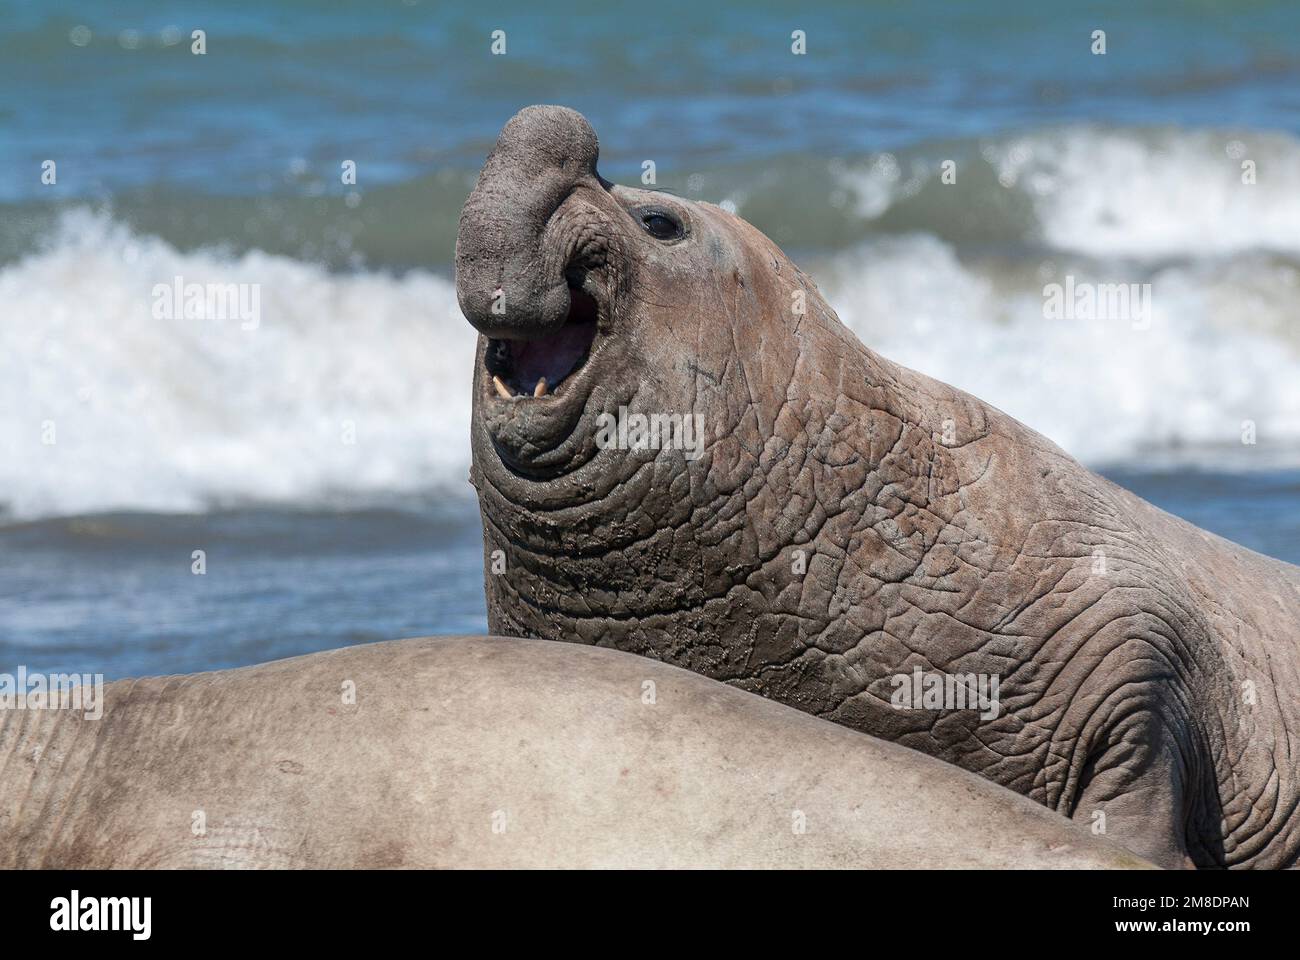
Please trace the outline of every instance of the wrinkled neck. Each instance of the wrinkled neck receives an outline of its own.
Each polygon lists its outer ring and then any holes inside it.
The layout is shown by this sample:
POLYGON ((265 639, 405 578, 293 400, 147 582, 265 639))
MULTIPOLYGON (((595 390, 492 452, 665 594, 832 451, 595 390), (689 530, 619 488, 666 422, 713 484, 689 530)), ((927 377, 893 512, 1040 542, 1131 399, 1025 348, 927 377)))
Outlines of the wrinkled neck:
POLYGON ((97 724, 64 709, 0 709, 0 835, 5 839, 0 845, 0 867, 40 867, 46 853, 54 844, 64 823, 68 786, 75 782, 88 757, 88 745, 97 733, 97 724))
MULTIPOLYGON (((928 461, 936 453, 929 433, 902 404, 893 366, 867 350, 832 315, 810 317, 764 351, 697 357, 699 387, 686 413, 701 415, 706 442, 695 460, 676 450, 622 451, 593 462, 593 470, 566 480, 563 494, 506 480, 498 485, 493 469, 475 471, 485 531, 485 566, 490 625, 495 632, 602 643, 621 637, 635 646, 658 635, 711 635, 744 615, 771 608, 758 583, 788 580, 816 551, 828 556, 843 551, 828 541, 828 518, 854 516, 887 519, 896 502, 924 504, 936 471, 928 461)), ((899 538, 897 529, 866 525, 857 538, 899 538)), ((639 410, 654 412, 654 400, 642 401, 639 410)))

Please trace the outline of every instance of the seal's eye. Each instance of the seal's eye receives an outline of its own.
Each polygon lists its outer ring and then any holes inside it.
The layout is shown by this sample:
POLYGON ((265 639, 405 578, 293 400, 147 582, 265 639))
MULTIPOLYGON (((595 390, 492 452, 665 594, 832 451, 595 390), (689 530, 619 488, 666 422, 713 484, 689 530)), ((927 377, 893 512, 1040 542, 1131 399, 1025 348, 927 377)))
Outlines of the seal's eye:
POLYGON ((642 215, 641 221, 647 232, 657 239, 664 240, 671 240, 679 238, 682 234, 682 227, 676 220, 661 212, 649 212, 642 215))

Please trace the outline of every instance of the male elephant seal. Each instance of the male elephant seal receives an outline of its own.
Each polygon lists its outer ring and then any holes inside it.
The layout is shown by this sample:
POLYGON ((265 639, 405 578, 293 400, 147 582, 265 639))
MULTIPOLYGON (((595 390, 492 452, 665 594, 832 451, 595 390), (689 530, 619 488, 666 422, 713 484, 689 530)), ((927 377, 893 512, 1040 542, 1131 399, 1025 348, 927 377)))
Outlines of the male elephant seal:
POLYGON ((1261 556, 1176 519, 1085 469, 1048 440, 979 399, 895 364, 866 349, 838 320, 810 280, 755 228, 716 206, 608 183, 596 172, 597 138, 583 116, 560 107, 531 107, 506 124, 462 212, 456 257, 456 287, 463 313, 478 330, 471 465, 484 525, 489 626, 497 633, 606 645, 668 661, 958 764, 1074 818, 1100 824, 1136 851, 1167 865, 1280 867, 1295 864, 1300 843, 1296 748, 1300 735, 1300 569, 1261 556), (954 709, 953 693, 998 679, 999 712, 954 709), (918 689, 946 683, 949 697, 898 710, 897 696, 919 669, 918 689))
POLYGON ((236 670, 110 684, 101 720, 52 710, 0 711, 0 867, 586 867, 590 866, 1053 867, 1141 867, 1145 861, 1042 808, 963 771, 678 669, 614 651, 502 638, 440 638, 348 648, 236 670))

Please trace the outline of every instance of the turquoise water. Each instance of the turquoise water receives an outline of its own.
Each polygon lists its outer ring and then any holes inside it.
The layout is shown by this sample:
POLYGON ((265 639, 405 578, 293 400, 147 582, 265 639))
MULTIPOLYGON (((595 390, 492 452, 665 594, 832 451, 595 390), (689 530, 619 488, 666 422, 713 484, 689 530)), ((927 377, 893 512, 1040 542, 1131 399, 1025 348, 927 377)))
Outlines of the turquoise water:
MULTIPOLYGON (((1182 2, 1068 4, 1014 1, 987 8, 961 2, 849 2, 822 4, 633 2, 590 4, 478 3, 453 9, 427 2, 114 2, 67 0, 61 3, 0 3, 0 113, 9 132, 6 163, 32 168, 48 156, 67 158, 67 190, 89 196, 170 182, 211 194, 262 194, 282 180, 286 162, 298 158, 318 172, 343 156, 359 159, 370 182, 401 182, 451 167, 473 171, 506 117, 531 101, 560 101, 584 112, 601 133, 610 175, 638 174, 641 158, 655 156, 671 172, 765 160, 789 154, 861 154, 913 144, 1074 122, 1295 129, 1300 93, 1300 14, 1294 3, 1182 2), (208 33, 207 56, 192 57, 189 36, 197 28, 208 33), (1107 56, 1089 54, 1093 29, 1107 29, 1107 56), (808 55, 792 56, 790 33, 805 31, 808 55), (490 55, 490 34, 505 30, 506 55, 490 55), (85 47, 68 41, 78 25, 90 31, 85 47)), ((6 199, 30 197, 40 190, 34 177, 5 177, 6 199)))
MULTIPOLYGON (((799 176, 833 157, 851 161, 887 151, 979 158, 980 137, 1096 123, 1137 129, 1165 127, 1296 131, 1300 105, 1300 13, 1294 3, 999 3, 994 12, 963 2, 830 3, 810 9, 776 3, 613 3, 539 8, 530 2, 481 4, 454 10, 427 2, 101 2, 22 3, 0 2, 0 170, 0 200, 9 206, 0 257, 18 254, 49 229, 49 213, 77 200, 107 201, 122 219, 184 246, 221 243, 352 263, 446 270, 459 202, 504 119, 529 102, 554 100, 584 111, 601 135, 606 175, 634 180, 646 159, 656 161, 660 185, 682 192, 754 194, 741 208, 785 247, 810 249, 864 238, 862 223, 833 203, 826 176, 799 176), (337 172, 342 159, 356 160, 364 205, 346 208, 337 172), (40 163, 53 158, 60 164, 57 188, 41 186, 40 163), (1107 55, 1090 54, 1092 30, 1107 28, 1107 55), (808 54, 791 54, 792 31, 805 31, 808 54), (191 54, 191 32, 207 33, 207 54, 191 54), (492 31, 505 30, 506 55, 490 53, 492 31), (322 235, 331 227, 346 240, 337 246, 322 235)), ((926 229, 982 223, 995 200, 956 216, 922 219, 926 229)), ((1014 244, 1030 225, 999 209, 995 240, 1014 244)), ((904 209, 893 229, 912 226, 904 209)))
POLYGON ((484 630, 481 560, 466 441, 472 332, 457 313, 449 270, 458 210, 501 124, 528 102, 560 102, 583 110, 601 136, 603 174, 631 184, 653 160, 660 188, 734 207, 800 260, 856 335, 885 355, 977 393, 1157 504, 1257 550, 1300 561, 1300 7, 1294 3, 970 3, 696 4, 479 4, 456 10, 425 2, 0 2, 0 405, 0 668, 71 669, 119 675, 221 667, 400 634, 484 630), (1067 277, 1152 284, 1153 321, 1148 331, 1047 324, 1041 311, 1043 284, 1067 277), (151 287, 175 278, 261 284, 266 310, 255 337, 230 326, 153 320, 151 287), (191 574, 192 550, 208 552, 208 574, 191 574), (1093 30, 1107 31, 1106 56, 1089 52, 1093 30), (491 54, 492 31, 505 30, 506 55, 491 54), (207 54, 191 53, 193 30, 206 31, 207 54), (358 443, 338 443, 341 423, 355 424, 358 443), (340 164, 355 161, 357 184, 341 183, 340 164), (1242 421, 1257 425, 1257 443, 1242 446, 1242 421), (806 34, 807 55, 790 52, 794 30, 806 34), (950 160, 958 184, 943 186, 937 172, 950 160), (40 442, 45 422, 58 424, 58 444, 40 442), (44 161, 57 163, 57 183, 40 182, 44 161), (1242 184, 1241 163, 1256 165, 1256 183, 1242 184))

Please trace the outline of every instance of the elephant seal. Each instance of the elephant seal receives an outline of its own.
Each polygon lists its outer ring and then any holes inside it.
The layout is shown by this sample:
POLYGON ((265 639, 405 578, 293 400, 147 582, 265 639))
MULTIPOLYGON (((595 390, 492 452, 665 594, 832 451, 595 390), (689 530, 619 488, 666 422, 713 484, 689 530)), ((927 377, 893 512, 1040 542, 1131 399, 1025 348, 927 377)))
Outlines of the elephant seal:
POLYGON ((506 124, 461 214, 455 279, 462 312, 481 334, 475 364, 471 475, 483 518, 489 627, 494 633, 600 644, 670 662, 973 770, 1070 817, 1106 825, 1110 835, 1164 866, 1294 866, 1300 849, 1296 753, 1300 730, 1300 568, 1268 559, 1172 517, 1086 469, 1041 435, 974 397, 876 355, 843 326, 809 279, 754 227, 714 205, 611 184, 597 173, 597 137, 581 114, 559 107, 530 107, 506 124), (998 681, 999 711, 960 709, 962 692, 998 681))
POLYGON ((101 720, 53 710, 0 711, 0 866, 61 868, 192 867, 1142 867, 1150 864, 1049 811, 963 771, 685 671, 614 651, 517 639, 438 637, 345 648, 231 671, 110 683, 101 720))

